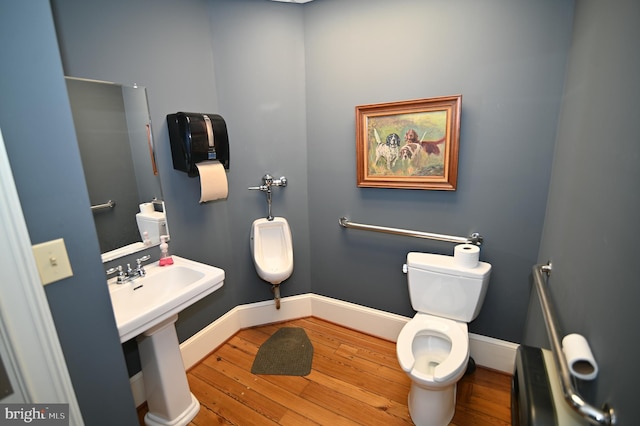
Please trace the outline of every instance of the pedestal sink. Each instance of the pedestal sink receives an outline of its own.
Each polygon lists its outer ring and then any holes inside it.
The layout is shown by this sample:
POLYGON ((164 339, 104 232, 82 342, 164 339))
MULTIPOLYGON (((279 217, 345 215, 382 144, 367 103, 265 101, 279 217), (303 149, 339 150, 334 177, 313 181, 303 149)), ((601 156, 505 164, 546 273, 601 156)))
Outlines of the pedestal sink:
POLYGON ((180 311, 215 291, 223 285, 225 274, 222 269, 196 262, 173 255, 174 265, 160 267, 157 263, 145 266, 146 275, 118 285, 115 278, 108 281, 110 295, 121 342, 137 337, 147 400, 149 411, 145 417, 145 423, 150 426, 187 425, 199 411, 199 402, 190 392, 174 324, 180 311))

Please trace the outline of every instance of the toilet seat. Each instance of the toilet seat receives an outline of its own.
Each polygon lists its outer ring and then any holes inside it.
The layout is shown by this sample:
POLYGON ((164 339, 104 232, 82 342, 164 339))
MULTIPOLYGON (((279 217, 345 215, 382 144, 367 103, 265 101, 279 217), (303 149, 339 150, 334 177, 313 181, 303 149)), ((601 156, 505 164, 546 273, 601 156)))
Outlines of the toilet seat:
POLYGON ((419 313, 402 328, 396 344, 398 360, 402 369, 411 375, 413 379, 429 383, 443 383, 458 378, 461 372, 466 369, 469 352, 469 342, 468 335, 465 329, 461 328, 461 324, 449 319, 437 317, 431 315, 419 313), (445 360, 435 367, 432 374, 427 373, 414 368, 416 362, 412 347, 414 339, 420 335, 430 335, 443 338, 450 342, 451 348, 445 360))

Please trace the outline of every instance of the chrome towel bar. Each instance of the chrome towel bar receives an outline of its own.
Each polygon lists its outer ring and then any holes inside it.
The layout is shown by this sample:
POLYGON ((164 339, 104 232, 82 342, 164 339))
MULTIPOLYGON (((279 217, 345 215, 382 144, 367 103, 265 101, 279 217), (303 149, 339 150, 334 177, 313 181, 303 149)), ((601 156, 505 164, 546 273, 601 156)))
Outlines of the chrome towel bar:
POLYGON ((539 298, 546 327, 549 338, 554 359, 560 375, 561 386, 565 400, 573 410, 578 413, 592 424, 599 425, 616 425, 615 411, 606 404, 604 404, 602 411, 588 404, 583 399, 574 388, 568 365, 562 349, 556 317, 547 289, 545 276, 550 275, 552 267, 550 263, 546 264, 538 264, 533 267, 533 274, 534 282, 539 298))
POLYGON ((350 228, 399 235, 448 242, 464 244, 466 243, 470 244, 481 245, 483 241, 483 237, 479 233, 474 233, 467 237, 461 237, 410 230, 373 225, 369 225, 352 222, 347 217, 341 217, 339 220, 339 225, 345 228, 350 228))
POLYGON ((97 211, 112 208, 114 208, 116 204, 114 201, 110 200, 106 203, 96 205, 92 205, 91 208, 92 211, 97 211))

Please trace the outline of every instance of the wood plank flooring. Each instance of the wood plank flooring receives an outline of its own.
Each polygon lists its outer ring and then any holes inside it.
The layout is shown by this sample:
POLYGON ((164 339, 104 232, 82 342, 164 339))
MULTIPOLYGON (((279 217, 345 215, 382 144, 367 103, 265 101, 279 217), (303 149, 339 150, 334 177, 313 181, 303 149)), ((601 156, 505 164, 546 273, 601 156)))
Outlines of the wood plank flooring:
MULTIPOLYGON (((242 330, 188 372, 188 380, 192 392, 201 403, 200 411, 190 424, 194 426, 227 425, 362 425, 373 426, 412 425, 407 406, 410 379, 399 367, 396 356, 395 343, 364 334, 312 317, 242 330), (312 372, 306 376, 253 375, 250 370, 258 348, 276 331, 284 327, 303 327, 314 347, 312 372)), ((466 376, 458 383, 456 413, 451 426, 510 426, 510 375, 478 367, 474 373, 466 376)), ((144 404, 138 410, 141 426, 147 409, 144 404)))

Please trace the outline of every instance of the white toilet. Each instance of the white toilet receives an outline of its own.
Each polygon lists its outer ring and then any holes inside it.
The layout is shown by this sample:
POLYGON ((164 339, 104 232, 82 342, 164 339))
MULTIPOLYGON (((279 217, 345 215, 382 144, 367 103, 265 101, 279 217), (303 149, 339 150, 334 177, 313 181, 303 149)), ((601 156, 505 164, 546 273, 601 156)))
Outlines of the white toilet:
POLYGON ((417 313, 401 330, 396 345, 399 364, 412 380, 408 401, 409 412, 414 423, 418 426, 447 426, 454 416, 457 381, 465 374, 469 357, 468 323, 477 317, 485 296, 492 266, 484 262, 463 263, 451 256, 412 252, 407 255, 406 270, 411 302, 417 313))
POLYGON ((163 235, 169 235, 167 227, 166 216, 164 212, 155 211, 154 207, 152 203, 140 204, 140 212, 136 214, 136 220, 141 238, 145 246, 161 244, 160 237, 163 235))
POLYGON ((282 217, 275 217, 271 220, 264 218, 255 220, 252 224, 250 238, 251 251, 255 267, 258 275, 264 280, 273 285, 276 303, 276 307, 280 308, 280 300, 279 285, 291 276, 293 269, 293 252, 291 232, 287 220, 282 217))

